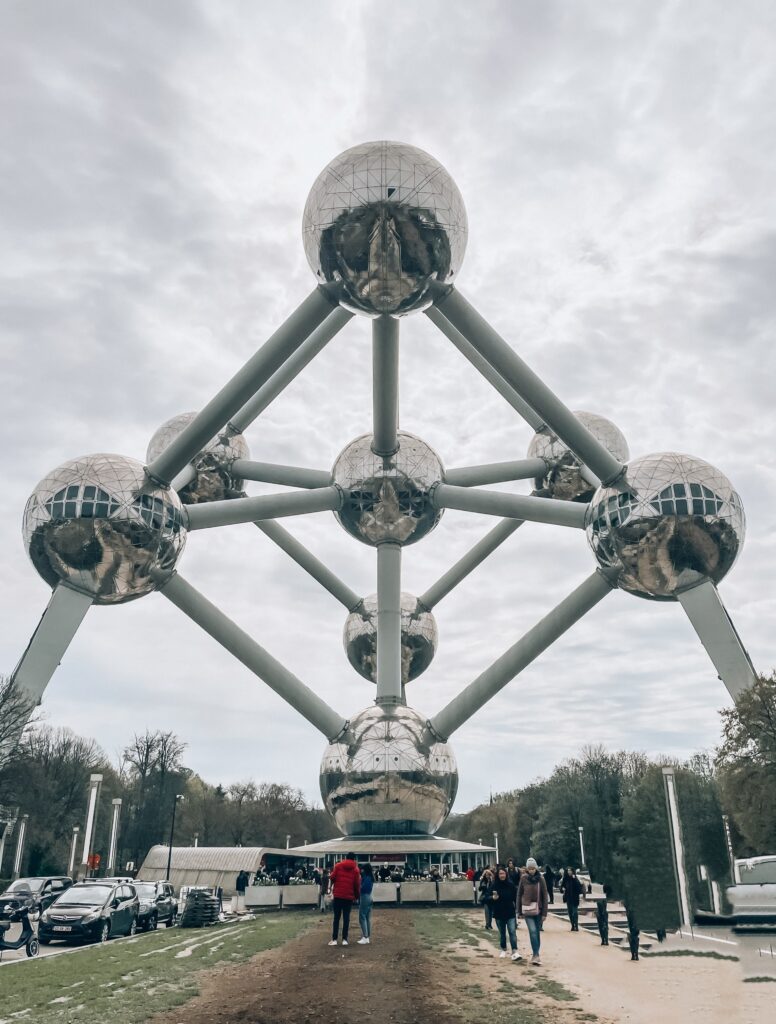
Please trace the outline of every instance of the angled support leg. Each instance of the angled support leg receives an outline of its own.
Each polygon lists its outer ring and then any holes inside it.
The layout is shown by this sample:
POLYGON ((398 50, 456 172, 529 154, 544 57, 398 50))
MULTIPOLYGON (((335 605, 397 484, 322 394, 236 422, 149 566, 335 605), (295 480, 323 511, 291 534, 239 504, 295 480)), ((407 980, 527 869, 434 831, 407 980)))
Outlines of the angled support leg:
POLYGON ((375 701, 378 705, 394 705, 403 703, 401 661, 401 548, 398 544, 384 543, 377 547, 377 687, 375 701))
POLYGON ((347 726, 346 720, 332 709, 327 704, 177 573, 176 573, 159 589, 162 594, 254 673, 330 740, 343 735, 347 726))
POLYGON ((455 468, 445 470, 445 483, 456 486, 469 487, 541 477, 547 472, 547 463, 541 458, 528 458, 520 460, 475 466, 455 468))
POLYGON ((256 522, 256 526, 306 571, 334 597, 350 611, 354 611, 362 602, 362 599, 321 562, 303 545, 278 523, 272 520, 256 522))
POLYGON ((232 464, 232 473, 239 479, 310 489, 325 487, 331 485, 331 472, 241 459, 237 459, 232 464))
POLYGON ((451 508, 459 510, 581 529, 585 528, 587 505, 554 499, 511 494, 468 487, 461 487, 441 483, 434 486, 431 492, 431 501, 435 508, 451 508))
POLYGON ((715 586, 710 580, 678 595, 678 599, 716 669, 718 674, 735 702, 744 689, 752 685, 756 678, 756 673, 750 658, 740 639, 715 586))
POLYGON ((389 316, 383 315, 372 321, 373 389, 373 450, 375 454, 387 457, 393 455, 398 448, 399 376, 399 321, 389 316))
POLYGON ((317 512, 340 510, 342 503, 342 492, 336 485, 303 491, 223 500, 185 506, 185 519, 189 530, 197 530, 317 512))
POLYGON ((208 441, 224 427, 227 422, 304 342, 309 336, 333 311, 333 301, 322 288, 317 288, 271 337, 198 414, 195 418, 180 434, 175 437, 164 451, 145 468, 149 478, 166 487, 202 449, 208 441))
POLYGON ((498 524, 465 555, 456 563, 419 598, 420 604, 431 610, 524 523, 519 519, 504 519, 498 524))
POLYGON ((581 462, 588 466, 605 484, 613 483, 624 472, 624 467, 593 435, 528 366, 455 288, 436 302, 435 310, 457 329, 475 349, 530 406, 546 425, 562 440, 581 462))
POLYGON ((334 336, 353 318, 353 314, 341 307, 337 307, 330 314, 313 332, 297 350, 243 406, 230 420, 227 428, 231 434, 243 433, 250 425, 323 349, 334 336))
POLYGON ((596 571, 538 623, 492 665, 468 686, 428 723, 429 738, 446 739, 487 703, 508 683, 609 593, 614 585, 600 571, 596 571))
POLYGON ((35 709, 40 702, 47 686, 93 601, 92 597, 60 583, 53 592, 48 605, 23 655, 11 676, 12 684, 24 700, 18 719, 4 745, 14 746, 35 709))

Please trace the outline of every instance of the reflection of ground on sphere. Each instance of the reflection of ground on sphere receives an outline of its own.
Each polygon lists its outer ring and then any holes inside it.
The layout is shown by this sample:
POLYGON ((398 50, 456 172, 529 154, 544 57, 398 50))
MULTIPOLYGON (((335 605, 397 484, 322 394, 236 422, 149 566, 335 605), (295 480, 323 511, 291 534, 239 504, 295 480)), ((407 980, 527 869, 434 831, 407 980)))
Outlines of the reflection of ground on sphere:
MULTIPOLYGON (((233 475, 232 469, 235 459, 249 459, 250 455, 247 443, 242 434, 233 435, 225 432, 210 440, 192 462, 196 476, 178 491, 183 504, 194 504, 242 496, 243 481, 233 475)), ((149 466, 194 419, 198 413, 190 412, 173 417, 158 428, 149 442, 146 460, 149 466)))
POLYGON ((341 153, 320 174, 309 195, 303 216, 303 239, 308 262, 321 283, 338 283, 342 289, 341 304, 368 315, 400 314, 424 308, 431 304, 430 285, 449 283, 460 268, 467 240, 467 221, 462 196, 448 172, 433 157, 418 148, 394 142, 377 141, 360 145, 341 153))
POLYGON ((619 587, 639 596, 655 599, 673 599, 680 592, 708 580, 718 584, 733 565, 743 544, 745 532, 745 518, 740 498, 724 474, 703 460, 674 453, 665 453, 642 457, 629 463, 625 484, 599 488, 593 499, 588 516, 587 538, 602 567, 620 570, 619 587))
POLYGON ((52 587, 63 581, 94 596, 96 604, 120 603, 153 591, 157 586, 150 577, 151 570, 172 571, 185 543, 180 501, 174 491, 155 487, 147 480, 142 465, 135 460, 118 455, 98 454, 66 462, 42 480, 28 500, 24 515, 23 534, 28 553, 39 574, 52 587))
MULTIPOLYGON (((433 614, 422 605, 414 595, 402 592, 401 597, 401 668, 403 685, 416 678, 426 670, 433 659, 438 643, 438 630, 433 614)), ((364 598, 361 605, 347 617, 343 633, 343 641, 349 662, 361 676, 376 683, 377 675, 377 595, 371 595, 364 598)))

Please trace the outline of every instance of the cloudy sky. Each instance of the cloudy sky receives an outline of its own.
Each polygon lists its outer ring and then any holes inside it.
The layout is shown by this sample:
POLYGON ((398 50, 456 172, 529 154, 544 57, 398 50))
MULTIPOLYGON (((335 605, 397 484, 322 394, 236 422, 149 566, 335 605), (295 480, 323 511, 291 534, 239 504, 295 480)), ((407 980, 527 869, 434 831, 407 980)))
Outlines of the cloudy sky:
MULTIPOLYGON (((49 598, 20 543, 21 516, 28 493, 45 473, 67 459, 100 450, 143 458, 150 435, 169 416, 202 406, 313 287, 299 230, 305 198, 318 172, 340 151, 365 140, 387 138, 419 145, 444 162, 464 194, 471 232, 458 286, 569 406, 605 414, 623 430, 635 455, 672 450, 703 456, 730 476, 748 513, 744 553, 720 591, 759 670, 776 666, 774 406, 776 306, 776 130, 776 10, 770 2, 567 2, 414 3, 84 2, 5 2, 0 9, 0 234, 0 370, 5 498, 0 509, 1 582, 0 669, 13 669, 49 598)), ((683 756, 715 744, 726 693, 678 605, 648 603, 618 592, 599 606, 453 738, 462 777, 457 810, 536 777, 589 742, 683 756)), ((91 610, 44 698, 46 720, 96 738, 112 756, 145 727, 172 728, 188 742, 187 762, 211 782, 253 778, 291 782, 315 799, 323 738, 162 598, 156 594, 125 606, 91 610)), ((181 572, 345 716, 369 704, 374 692, 348 665, 340 642, 345 610, 250 525, 192 535, 180 566, 181 572)), ((581 532, 528 524, 436 609, 441 638, 434 665, 411 686, 411 703, 433 714, 591 571, 594 562, 581 532)), ((401 425, 434 445, 447 466, 521 458, 532 433, 422 315, 402 320, 401 425)), ((346 441, 371 428, 370 327, 356 318, 247 432, 254 458, 328 469, 346 441)), ((492 520, 448 510, 436 532, 406 552, 404 588, 418 594, 493 525, 492 520)), ((374 592, 375 556, 323 513, 284 523, 361 594, 374 592)))

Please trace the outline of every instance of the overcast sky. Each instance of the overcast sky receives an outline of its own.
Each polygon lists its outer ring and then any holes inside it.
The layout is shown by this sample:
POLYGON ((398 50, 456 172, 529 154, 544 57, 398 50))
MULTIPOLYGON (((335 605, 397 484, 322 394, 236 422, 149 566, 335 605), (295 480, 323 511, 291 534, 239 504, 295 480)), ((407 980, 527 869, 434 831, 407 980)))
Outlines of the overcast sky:
MULTIPOLYGON (((776 666, 775 416, 776 246, 776 7, 758 2, 585 2, 395 3, 81 2, 4 2, 0 8, 0 160, 2 452, 0 669, 13 669, 50 596, 28 560, 19 535, 24 502, 39 479, 66 459, 103 450, 143 459, 149 437, 167 417, 201 407, 315 285, 301 245, 301 215, 309 189, 321 169, 343 149, 370 139, 398 139, 426 149, 449 168, 468 206, 469 244, 457 285, 569 406, 607 415, 625 432, 633 455, 672 450, 702 456, 731 477, 748 513, 747 545, 720 592, 759 671, 776 666)), ((466 810, 495 791, 524 784, 590 742, 682 757, 716 744, 725 691, 680 608, 614 593, 452 738, 462 780, 456 810, 466 810)), ((188 743, 186 762, 210 782, 256 779, 290 782, 315 799, 323 738, 158 594, 121 606, 91 610, 44 698, 46 720, 96 738, 112 756, 145 727, 173 729, 188 743)), ((180 571, 345 716, 370 704, 374 689, 348 666, 340 639, 346 611, 251 525, 191 535, 180 571)), ((410 702, 425 714, 435 712, 589 573, 595 564, 582 532, 528 524, 436 609, 441 641, 433 666, 410 687, 410 702)), ((402 319, 401 426, 428 440, 448 467, 524 457, 532 432, 421 314, 402 319)), ((370 326, 357 317, 246 433, 254 458, 328 469, 345 443, 371 427, 370 326)), ((419 594, 494 524, 491 519, 447 511, 435 532, 405 553, 404 589, 419 594)), ((360 594, 374 592, 375 555, 323 513, 284 523, 360 594)))

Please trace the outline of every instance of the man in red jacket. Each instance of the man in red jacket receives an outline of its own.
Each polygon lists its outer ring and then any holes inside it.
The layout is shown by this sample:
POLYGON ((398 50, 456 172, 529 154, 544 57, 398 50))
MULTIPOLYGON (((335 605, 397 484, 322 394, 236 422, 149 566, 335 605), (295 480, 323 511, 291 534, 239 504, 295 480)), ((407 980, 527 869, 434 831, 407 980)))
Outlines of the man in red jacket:
POLYGON ((342 918, 342 946, 348 946, 348 939, 350 915, 353 902, 359 900, 361 879, 359 870, 353 853, 349 852, 344 859, 336 864, 331 872, 330 881, 334 913, 331 946, 337 946, 340 921, 342 918))

